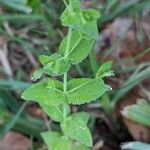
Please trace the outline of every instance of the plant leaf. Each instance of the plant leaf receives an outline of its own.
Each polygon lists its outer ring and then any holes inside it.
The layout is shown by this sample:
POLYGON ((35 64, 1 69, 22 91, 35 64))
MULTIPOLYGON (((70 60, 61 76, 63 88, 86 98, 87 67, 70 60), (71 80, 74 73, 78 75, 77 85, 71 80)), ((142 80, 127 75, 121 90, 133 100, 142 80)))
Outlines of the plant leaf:
POLYGON ((104 77, 108 77, 114 75, 113 71, 111 70, 112 66, 112 61, 107 61, 103 63, 98 70, 96 76, 97 78, 99 76, 103 78, 104 77))
POLYGON ((93 9, 84 9, 86 10, 82 10, 83 17, 85 21, 84 22, 80 28, 75 28, 81 32, 85 33, 86 34, 90 37, 94 39, 97 39, 98 38, 98 34, 97 21, 100 17, 100 13, 97 11, 93 9))
POLYGON ((61 124, 62 131, 63 131, 65 135, 80 142, 81 143, 89 147, 93 146, 92 145, 92 137, 90 131, 87 126, 85 121, 83 120, 82 119, 82 115, 81 117, 79 113, 75 115, 71 115, 64 120, 61 124))
POLYGON ((41 55, 40 54, 39 59, 42 65, 44 65, 48 64, 51 60, 50 56, 45 55, 41 55))
POLYGON ((78 143, 74 143, 72 149, 73 150, 91 150, 89 148, 83 145, 78 143))
POLYGON ((47 132, 43 132, 41 135, 43 139, 47 145, 49 150, 71 150, 71 142, 68 138, 64 136, 60 133, 56 132, 49 131, 47 132))
MULTIPOLYGON (((63 119, 63 107, 65 104, 53 105, 48 105, 41 103, 40 105, 42 108, 48 115, 51 119, 57 122, 61 122, 63 119)), ((70 113, 70 109, 68 105, 66 104, 66 109, 68 115, 70 113)))
POLYGON ((100 78, 88 79, 90 78, 81 78, 77 79, 74 79, 69 81, 68 84, 68 91, 66 95, 68 103, 75 104, 82 104, 87 103, 91 101, 95 100, 101 96, 107 91, 111 89, 110 86, 106 85, 105 85, 104 81, 100 78))
POLYGON ((61 17, 62 25, 65 26, 70 26, 75 27, 75 26, 77 27, 81 25, 82 23, 82 19, 80 7, 80 1, 78 0, 70 0, 69 3, 68 7, 66 7, 66 8, 62 14, 61 17))
POLYGON ((78 30, 78 32, 79 32, 83 33, 82 32, 88 36, 89 37, 93 39, 97 39, 98 37, 98 31, 97 24, 97 20, 87 21, 82 18, 80 14, 78 13, 72 12, 72 11, 70 12, 69 10, 65 10, 62 16, 61 15, 62 24, 65 26, 69 26, 73 28, 74 29, 78 30), (83 22, 82 24, 83 21, 81 20, 84 20, 84 24, 83 22))
POLYGON ((82 32, 87 35, 91 38, 93 39, 97 39, 98 38, 98 34, 97 21, 100 17, 100 13, 97 11, 93 9, 89 9, 81 10, 79 5, 78 1, 76 2, 73 0, 72 2, 71 0, 69 6, 65 9, 61 16, 62 25, 64 26, 68 26, 79 31, 80 32, 82 32))
POLYGON ((43 68, 36 71, 33 76, 32 79, 36 80, 40 78, 42 78, 40 77, 44 74, 55 76, 58 76, 63 74, 69 70, 71 66, 70 64, 70 60, 61 56, 59 53, 56 53, 50 56, 42 55, 39 58, 42 65, 44 65, 44 67, 43 68))
POLYGON ((80 120, 81 119, 87 124, 89 120, 89 114, 85 112, 79 112, 74 114, 73 114, 70 116, 76 117, 80 116, 80 120))
POLYGON ((134 121, 142 124, 148 126, 150 126, 150 103, 145 100, 141 99, 143 100, 139 100, 137 103, 137 104, 132 105, 125 107, 123 111, 122 112, 123 115, 129 119, 133 120, 134 121))
POLYGON ((47 105, 54 105, 59 104, 64 102, 64 96, 62 90, 62 83, 60 81, 56 80, 48 79, 49 80, 45 80, 41 82, 34 84, 29 88, 23 92, 21 97, 25 100, 30 100, 35 101, 41 103, 43 103, 47 105))
POLYGON ((50 57, 51 61, 45 65, 43 69, 44 69, 45 73, 49 75, 55 75, 53 76, 61 75, 68 71, 70 68, 70 60, 61 56, 60 54, 56 53, 54 54, 50 57))
MULTIPOLYGON (((81 61, 86 58, 92 49, 92 48, 94 44, 94 40, 88 38, 83 34, 81 34, 81 33, 77 31, 73 31, 71 38, 70 51, 69 49, 68 59, 70 59, 72 64, 75 64, 81 61)), ((60 45, 60 51, 61 55, 65 55, 66 46, 67 42, 67 37, 63 39, 60 45)))
POLYGON ((100 18, 100 14, 97 10, 91 9, 86 9, 84 10, 85 9, 82 10, 83 16, 84 17, 86 21, 95 21, 100 18))
POLYGON ((37 70, 36 70, 31 78, 31 80, 35 81, 41 78, 44 72, 44 70, 43 69, 39 69, 37 70))
POLYGON ((76 27, 80 26, 82 23, 81 14, 78 12, 71 10, 73 9, 67 8, 66 8, 62 14, 61 17, 61 21, 63 26, 67 26, 76 27))
POLYGON ((76 29, 79 30, 79 31, 84 33, 85 34, 89 37, 96 40, 98 39, 98 34, 97 21, 90 21, 85 23, 79 28, 76 29))

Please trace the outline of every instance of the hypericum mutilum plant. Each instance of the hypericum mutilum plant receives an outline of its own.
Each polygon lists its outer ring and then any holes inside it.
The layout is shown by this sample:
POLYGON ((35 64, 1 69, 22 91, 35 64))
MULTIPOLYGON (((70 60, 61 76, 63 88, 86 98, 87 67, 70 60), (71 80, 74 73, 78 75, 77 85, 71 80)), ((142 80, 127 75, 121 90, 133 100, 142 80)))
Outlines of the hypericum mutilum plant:
POLYGON ((39 104, 52 120, 59 123, 62 130, 62 132, 55 132, 49 131, 41 134, 48 147, 48 149, 53 150, 87 150, 93 145, 92 138, 90 131, 87 126, 88 121, 89 117, 88 113, 84 112, 80 112, 71 114, 69 104, 78 105, 88 103, 97 99, 101 96, 107 91, 111 90, 111 86, 104 84, 103 77, 110 76, 114 73, 111 70, 112 61, 108 61, 101 66, 98 71, 95 78, 81 78, 73 79, 67 82, 67 73, 72 65, 76 64, 80 62, 86 58, 89 54, 94 45, 95 41, 98 37, 97 20, 101 15, 95 10, 91 9, 80 9, 80 0, 70 0, 69 4, 64 0, 66 7, 64 11, 61 16, 62 25, 68 28, 68 34, 62 41, 59 48, 59 52, 54 54, 50 56, 42 55, 39 59, 43 67, 35 72, 32 79, 35 80, 39 79, 45 74, 49 76, 58 76, 63 75, 63 82, 49 78, 32 85, 31 87, 23 92, 22 97, 25 100, 30 100, 38 102, 39 104))

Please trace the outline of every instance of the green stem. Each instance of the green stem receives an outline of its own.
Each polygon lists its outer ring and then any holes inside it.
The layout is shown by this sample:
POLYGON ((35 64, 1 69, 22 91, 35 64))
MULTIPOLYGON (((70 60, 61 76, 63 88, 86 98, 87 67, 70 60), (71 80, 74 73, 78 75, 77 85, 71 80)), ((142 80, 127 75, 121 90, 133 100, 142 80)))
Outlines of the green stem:
POLYGON ((67 91, 67 72, 65 72, 64 75, 63 82, 64 80, 63 86, 63 90, 65 94, 67 91))
MULTIPOLYGON (((67 91, 67 72, 65 72, 63 78, 63 90, 65 94, 67 91)), ((64 104, 63 107, 63 117, 64 119, 67 115, 66 104, 64 104)))
POLYGON ((71 42, 72 28, 69 27, 68 31, 67 42, 66 46, 65 57, 67 57, 69 52, 71 42))
MULTIPOLYGON (((73 29, 69 27, 68 31, 67 42, 66 46, 65 57, 67 57, 69 52, 71 40, 72 30, 73 29)), ((63 86, 63 90, 65 94, 67 91, 67 72, 65 72, 64 75, 64 79, 63 79, 64 81, 63 86)))
MULTIPOLYGON (((68 31, 67 42, 66 46, 65 57, 67 57, 69 52, 71 40, 72 30, 72 28, 69 28, 68 31)), ((67 91, 67 72, 65 72, 63 78, 63 92, 66 93, 67 91)), ((65 118, 67 114, 66 105, 67 104, 64 104, 63 111, 63 117, 65 118)))

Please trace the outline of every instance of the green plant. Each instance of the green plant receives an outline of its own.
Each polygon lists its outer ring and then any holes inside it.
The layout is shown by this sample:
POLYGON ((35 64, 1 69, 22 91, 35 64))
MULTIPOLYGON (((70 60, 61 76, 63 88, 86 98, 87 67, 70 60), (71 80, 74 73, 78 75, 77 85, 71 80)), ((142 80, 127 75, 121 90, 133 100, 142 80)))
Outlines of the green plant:
POLYGON ((62 26, 69 27, 68 34, 62 41, 59 48, 59 53, 56 53, 50 56, 41 55, 39 59, 43 67, 35 72, 32 78, 35 81, 40 78, 44 75, 53 76, 58 76, 63 75, 63 82, 49 78, 32 85, 32 86, 23 92, 22 97, 25 100, 32 100, 38 102, 45 112, 49 115, 51 119, 59 123, 62 130, 62 132, 55 132, 49 131, 41 134, 49 149, 54 150, 78 150, 82 149, 88 150, 88 147, 92 147, 92 137, 90 131, 87 126, 88 121, 89 117, 88 113, 84 112, 79 112, 71 115, 69 104, 78 105, 88 103, 97 99, 101 96, 107 91, 111 90, 111 86, 104 84, 103 78, 113 75, 111 68, 112 63, 113 62, 109 61, 103 64, 98 70, 95 78, 81 78, 73 79, 67 82, 67 73, 72 65, 79 63, 87 57, 93 47, 94 43, 98 36, 97 20, 100 16, 96 10, 90 9, 80 9, 80 0, 70 0, 69 4, 64 0, 66 7, 64 11, 61 16, 62 26), (74 140, 78 141, 79 143, 75 142, 74 140))

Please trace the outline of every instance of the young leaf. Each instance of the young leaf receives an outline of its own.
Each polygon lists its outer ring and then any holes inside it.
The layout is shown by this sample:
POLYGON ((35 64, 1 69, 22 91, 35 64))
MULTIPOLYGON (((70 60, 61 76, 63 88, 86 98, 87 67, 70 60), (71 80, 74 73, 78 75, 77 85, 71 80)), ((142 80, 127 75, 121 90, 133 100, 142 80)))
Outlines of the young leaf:
POLYGON ((46 65, 47 64, 51 61, 51 57, 46 55, 41 55, 40 54, 39 59, 42 65, 46 65))
POLYGON ((41 135, 43 139, 47 145, 49 150, 71 150, 71 142, 68 138, 64 136, 60 133, 56 132, 49 131, 47 132, 43 132, 41 135))
POLYGON ((85 33, 85 34, 94 39, 97 39, 98 38, 98 34, 97 21, 100 17, 100 13, 97 11, 93 9, 85 9, 87 10, 82 10, 83 17, 85 21, 84 22, 80 27, 79 30, 77 27, 77 31, 78 30, 81 32, 85 33))
POLYGON ((61 124, 62 131, 63 131, 65 135, 80 142, 81 143, 89 147, 93 146, 92 145, 92 137, 90 131, 87 126, 83 119, 82 120, 82 115, 81 117, 79 113, 75 115, 71 115, 64 120, 61 124))
POLYGON ((62 84, 61 82, 56 80, 49 79, 35 84, 34 84, 29 88, 23 92, 21 97, 25 100, 30 100, 35 101, 41 103, 43 103, 47 105, 54 105, 59 104, 64 102, 64 96, 62 90, 62 84))
MULTIPOLYGON (((51 119, 57 122, 61 122, 63 119, 63 108, 64 104, 54 105, 48 105, 41 103, 40 105, 44 111, 48 114, 51 119)), ((68 115, 70 112, 70 108, 66 103, 66 111, 68 115)))
POLYGON ((31 79, 31 80, 35 81, 41 78, 44 72, 44 70, 43 69, 39 69, 35 71, 31 79))
POLYGON ((56 53, 57 54, 53 54, 50 58, 51 58, 51 61, 47 64, 45 65, 43 69, 44 69, 46 74, 57 76, 57 75, 61 75, 68 71, 70 68, 70 60, 61 56, 60 54, 56 53))
POLYGON ((46 74, 56 76, 61 75, 68 71, 70 68, 70 60, 61 56, 60 54, 56 53, 50 56, 51 57, 43 55, 39 58, 41 63, 45 66, 44 67, 38 71, 34 73, 33 79, 35 79, 40 78, 43 73, 46 74))
MULTIPOLYGON (((68 59, 70 59, 72 64, 75 64, 81 61, 86 58, 92 49, 92 48, 94 44, 94 40, 91 39, 87 37, 83 34, 77 31, 73 31, 71 38, 70 48, 69 52, 67 56, 68 59)), ((66 46, 67 42, 67 38, 67 37, 63 39, 65 40, 62 40, 60 47, 60 51, 61 55, 65 55, 66 46)))
POLYGON ((111 89, 110 86, 106 85, 105 85, 104 81, 100 78, 91 79, 87 78, 81 78, 77 79, 74 79, 69 81, 68 84, 68 91, 66 95, 68 103, 73 104, 79 104, 77 105, 87 103, 91 101, 95 100, 101 96, 107 91, 111 89))
POLYGON ((150 103, 144 100, 139 100, 137 103, 137 104, 132 105, 125 107, 123 111, 122 112, 123 115, 128 118, 134 121, 142 124, 148 126, 150 126, 150 114, 149 116, 150 112, 150 103))
POLYGON ((69 4, 64 11, 61 16, 62 25, 64 26, 68 26, 77 27, 81 25, 82 24, 82 20, 80 6, 80 1, 78 0, 70 0, 69 3, 69 4))
MULTIPOLYGON (((98 38, 98 34, 97 21, 100 17, 100 15, 98 11, 91 9, 82 10, 80 9, 78 4, 72 6, 75 6, 72 9, 72 7, 70 4, 64 11, 61 16, 61 20, 63 25, 66 26, 68 26, 79 31, 80 32, 82 32, 87 35, 91 38, 93 39, 97 39, 98 38), (76 5, 76 9, 74 9, 74 8, 76 5)), ((71 1, 71 4, 74 3, 79 3, 77 2, 71 1)))
POLYGON ((95 21, 100 18, 100 13, 97 11, 93 9, 84 9, 86 10, 82 10, 83 16, 84 17, 86 21, 95 21))
POLYGON ((82 23, 81 14, 78 12, 74 11, 70 8, 66 8, 62 14, 61 17, 61 21, 63 26, 67 26, 76 27, 80 26, 82 23))
POLYGON ((103 77, 107 77, 115 75, 114 74, 112 70, 111 71, 112 65, 112 61, 108 61, 102 64, 97 72, 96 77, 100 77, 99 76, 103 78, 103 77))

